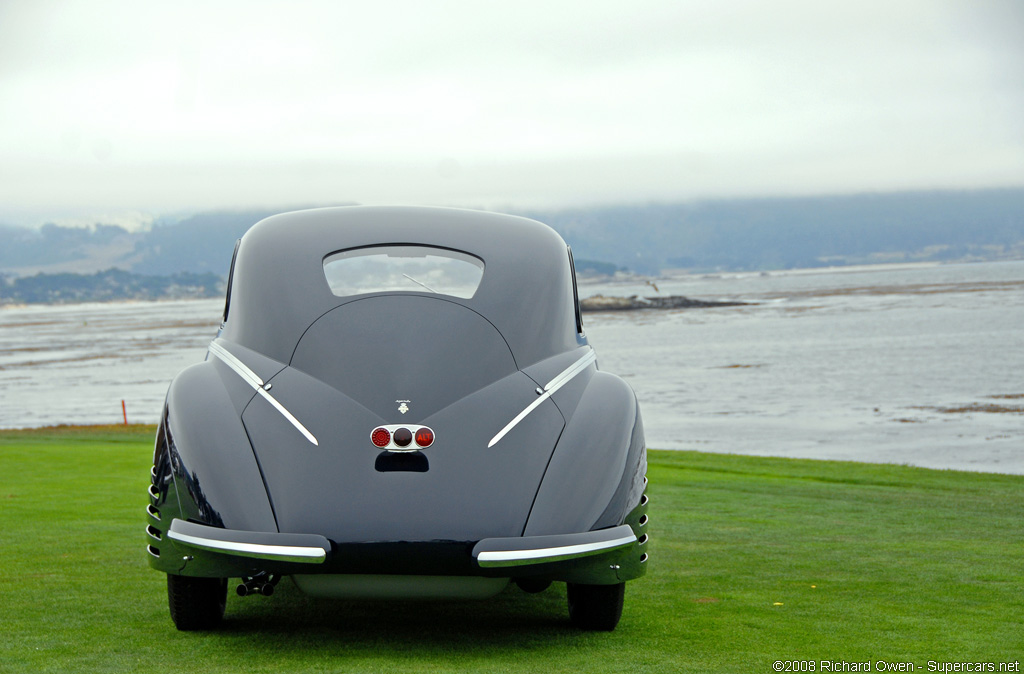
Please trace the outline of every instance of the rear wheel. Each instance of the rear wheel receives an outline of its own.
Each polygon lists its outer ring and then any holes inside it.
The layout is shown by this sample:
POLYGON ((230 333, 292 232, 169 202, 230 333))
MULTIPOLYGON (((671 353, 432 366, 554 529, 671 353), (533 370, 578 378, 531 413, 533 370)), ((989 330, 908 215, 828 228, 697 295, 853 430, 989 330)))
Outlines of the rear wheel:
POLYGON ((613 631, 620 620, 623 607, 625 583, 610 585, 588 585, 568 583, 567 588, 568 609, 571 622, 578 628, 593 631, 613 631))
POLYGON ((178 630, 185 631, 208 630, 217 626, 222 619, 225 611, 227 592, 227 578, 198 578, 167 574, 168 599, 171 617, 178 630))

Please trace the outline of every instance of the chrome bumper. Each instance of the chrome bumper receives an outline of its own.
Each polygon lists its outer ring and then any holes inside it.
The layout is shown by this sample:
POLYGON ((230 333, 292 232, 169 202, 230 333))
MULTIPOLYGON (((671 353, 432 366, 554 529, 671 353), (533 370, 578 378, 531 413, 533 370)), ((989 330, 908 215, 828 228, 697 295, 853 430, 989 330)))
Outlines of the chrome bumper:
POLYGON ((313 534, 285 534, 273 532, 255 532, 225 529, 174 519, 166 536, 183 547, 253 559, 310 564, 323 564, 332 548, 327 538, 313 534))
POLYGON ((605 584, 627 580, 643 575, 647 556, 644 552, 647 535, 639 537, 629 524, 601 530, 562 535, 483 539, 479 541, 367 542, 333 542, 321 535, 232 530, 173 519, 165 536, 178 552, 164 549, 162 555, 152 555, 151 564, 168 573, 209 577, 240 577, 265 571, 282 574, 382 574, 443 576, 532 577, 573 582, 605 584))
POLYGON ((509 538, 483 539, 474 546, 472 554, 481 568, 497 568, 544 564, 588 557, 630 547, 639 540, 629 525, 621 525, 615 528, 573 534, 509 538))

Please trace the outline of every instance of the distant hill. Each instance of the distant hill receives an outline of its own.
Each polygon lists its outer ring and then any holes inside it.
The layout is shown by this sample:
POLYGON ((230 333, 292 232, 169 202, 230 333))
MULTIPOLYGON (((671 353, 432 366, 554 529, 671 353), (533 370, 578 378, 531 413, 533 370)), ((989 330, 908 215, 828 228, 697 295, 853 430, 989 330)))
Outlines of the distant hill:
MULTIPOLYGON (((518 213, 550 224, 568 241, 581 268, 592 273, 611 273, 621 268, 651 275, 672 267, 694 270, 755 270, 903 261, 1024 258, 1024 188, 995 190, 914 192, 790 198, 740 199, 518 213)), ((202 212, 175 223, 156 223, 150 231, 130 233, 119 227, 99 224, 93 230, 65 228, 50 224, 37 230, 0 226, 0 271, 14 276, 62 272, 88 274, 114 267, 141 274, 167 276, 183 272, 226 276, 235 240, 257 221, 284 208, 263 210, 202 212)))
POLYGON ((110 269, 90 275, 68 273, 42 274, 12 278, 0 275, 0 304, 98 302, 118 300, 192 299, 222 297, 225 290, 225 283, 219 275, 209 272, 198 274, 185 272, 166 276, 143 275, 115 269, 110 269))
POLYGON ((280 211, 276 210, 252 210, 248 211, 221 211, 200 213, 176 223, 155 226, 139 238, 135 248, 139 256, 128 269, 139 273, 168 275, 184 271, 196 273, 212 272, 225 277, 228 272, 235 243, 254 223, 280 211))
POLYGON ((741 199, 525 213, 555 227, 572 246, 576 257, 608 261, 641 273, 654 273, 667 268, 702 270, 761 270, 904 261, 937 261, 1024 258, 1024 189, 914 192, 792 198, 741 199))
POLYGON ((45 224, 38 230, 0 225, 0 271, 16 272, 20 275, 42 271, 71 273, 92 272, 113 266, 128 267, 138 241, 138 235, 134 235, 119 226, 98 224, 91 229, 64 227, 53 224, 45 224))

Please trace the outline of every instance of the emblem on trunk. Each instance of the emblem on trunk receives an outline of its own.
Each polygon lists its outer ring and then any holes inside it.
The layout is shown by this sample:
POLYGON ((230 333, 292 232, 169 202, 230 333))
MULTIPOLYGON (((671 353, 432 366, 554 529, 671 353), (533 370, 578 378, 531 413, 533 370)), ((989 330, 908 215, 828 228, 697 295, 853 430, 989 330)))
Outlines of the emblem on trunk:
POLYGON ((397 400, 394 402, 400 403, 399 407, 397 408, 400 413, 404 414, 408 412, 410 408, 407 403, 412 402, 408 400, 397 400))

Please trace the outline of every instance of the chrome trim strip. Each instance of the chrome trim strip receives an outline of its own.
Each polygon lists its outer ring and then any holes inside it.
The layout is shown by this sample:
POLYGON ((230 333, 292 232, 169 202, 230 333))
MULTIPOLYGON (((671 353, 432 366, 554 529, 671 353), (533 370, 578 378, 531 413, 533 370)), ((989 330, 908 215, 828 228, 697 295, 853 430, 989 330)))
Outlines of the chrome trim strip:
POLYGON ((640 563, 642 564, 647 562, 649 557, 647 553, 643 553, 640 558, 640 563))
POLYGON ((637 539, 633 533, 629 535, 611 540, 556 547, 524 550, 490 551, 480 552, 476 558, 481 567, 495 567, 545 563, 592 555, 618 548, 626 547, 636 543, 637 539))
POLYGON ((147 545, 146 548, 148 553, 155 558, 159 559, 161 557, 160 556, 159 552, 153 552, 158 549, 155 548, 151 545, 147 545))
POLYGON ((285 408, 273 397, 261 387, 255 387, 256 392, 269 402, 280 413, 310 442, 316 447, 319 443, 315 436, 307 429, 285 408))
POLYGON ((640 545, 644 545, 648 542, 649 538, 648 534, 644 533, 638 540, 638 544, 640 545))
POLYGON ((152 504, 146 506, 146 511, 148 515, 157 521, 160 521, 161 519, 159 512, 152 504))
POLYGON ((152 481, 155 482, 157 478, 155 465, 151 466, 151 470, 150 472, 152 481))
POLYGON ((158 529, 157 529, 151 525, 147 525, 146 530, 147 535, 156 541, 160 541, 161 539, 160 533, 158 529))
POLYGON ((265 384, 262 379, 229 351, 215 342, 211 342, 209 346, 209 351, 224 362, 252 385, 261 387, 265 384))
POLYGON ((326 559, 326 551, 322 548, 314 547, 271 545, 228 541, 198 537, 180 533, 172 529, 166 533, 168 537, 181 543, 205 550, 230 554, 237 554, 247 557, 272 560, 311 563, 323 563, 326 559))
POLYGON ((548 384, 544 386, 544 391, 552 391, 556 390, 566 383, 591 363, 596 361, 596 353, 592 348, 590 351, 568 368, 554 377, 548 384))
POLYGON ((221 360, 244 380, 261 396, 266 400, 310 442, 315 446, 319 444, 315 436, 305 427, 282 405, 265 390, 265 384, 260 377, 226 349, 212 341, 209 346, 209 352, 221 360))
POLYGON ((493 446, 498 442, 524 418, 544 401, 550 397, 551 392, 545 392, 529 405, 515 417, 489 441, 487 447, 489 448, 493 446))
POLYGON ((493 446, 498 442, 531 412, 552 395, 596 360, 596 353, 591 347, 590 351, 553 378, 544 388, 542 393, 503 428, 490 440, 487 446, 489 448, 493 446))
POLYGON ((160 497, 160 493, 156 491, 155 486, 151 484, 147 489, 149 496, 155 501, 159 501, 160 497))
POLYGON ((645 514, 639 519, 638 523, 638 527, 642 527, 646 526, 649 520, 648 516, 649 515, 645 514))

